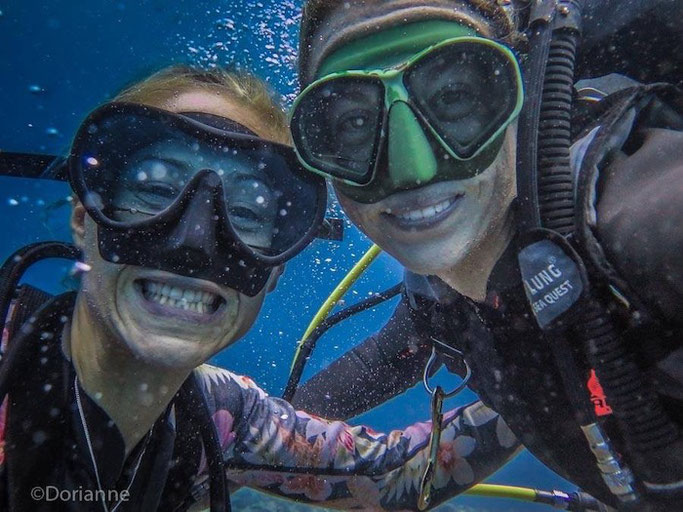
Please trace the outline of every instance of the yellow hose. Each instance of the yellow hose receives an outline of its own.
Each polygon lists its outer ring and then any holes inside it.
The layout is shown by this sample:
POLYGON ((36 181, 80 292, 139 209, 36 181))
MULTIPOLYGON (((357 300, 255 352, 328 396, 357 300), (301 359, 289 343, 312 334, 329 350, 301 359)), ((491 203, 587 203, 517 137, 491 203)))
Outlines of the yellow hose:
POLYGON ((534 502, 536 499, 537 494, 535 489, 520 487, 503 485, 487 484, 478 484, 464 492, 465 494, 498 498, 506 498, 534 502))
POLYGON ((363 256, 346 275, 321 306, 315 315, 298 343, 292 364, 292 368, 305 341, 320 323, 325 320, 331 311, 342 297, 381 252, 381 250, 377 245, 373 244, 363 256))

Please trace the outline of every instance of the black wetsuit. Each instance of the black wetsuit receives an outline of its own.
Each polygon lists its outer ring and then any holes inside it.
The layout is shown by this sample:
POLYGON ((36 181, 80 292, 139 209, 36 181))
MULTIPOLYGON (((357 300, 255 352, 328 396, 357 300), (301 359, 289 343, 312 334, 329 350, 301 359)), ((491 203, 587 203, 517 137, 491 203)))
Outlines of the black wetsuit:
MULTIPOLYGON (((22 377, 12 384, 7 420, 3 462, 0 466, 0 510, 62 511, 103 510, 99 499, 77 494, 77 490, 97 490, 98 486, 93 473, 87 441, 76 399, 77 386, 95 457, 99 462, 99 476, 102 489, 129 490, 117 511, 160 510, 184 510, 193 503, 192 492, 202 453, 201 437, 183 410, 182 403, 175 399, 160 416, 148 434, 127 457, 121 434, 109 417, 77 383, 74 367, 62 351, 60 339, 65 320, 71 317, 75 292, 53 298, 42 307, 34 322, 24 322, 29 316, 22 312, 14 315, 8 327, 10 337, 20 330, 28 336, 24 351, 14 363, 22 366, 22 377), (58 491, 70 491, 74 499, 55 499, 58 491), (38 487, 46 494, 41 498, 31 492, 38 487)), ((25 288, 19 294, 17 305, 29 294, 35 295, 37 291, 25 288)))
MULTIPOLYGON (((603 483, 562 384, 549 343, 537 325, 526 299, 517 260, 518 242, 514 239, 490 275, 486 300, 479 304, 455 292, 436 277, 425 277, 406 272, 404 294, 390 321, 379 331, 304 384, 293 398, 295 406, 328 417, 344 418, 364 412, 418 383, 435 339, 460 349, 473 371, 471 387, 487 405, 499 412, 521 441, 540 461, 605 502, 615 503, 614 497, 603 483)), ((623 139, 600 172, 595 190, 596 230, 604 255, 649 312, 645 321, 635 307, 623 307, 615 296, 604 297, 612 309, 627 344, 635 351, 638 362, 657 388, 660 399, 680 428, 683 418, 683 347, 683 200, 683 134, 680 116, 669 123, 649 126, 645 121, 624 127, 623 139)), ((580 169, 596 132, 590 128, 600 125, 602 117, 587 122, 584 117, 581 135, 574 140, 572 164, 580 169)), ((594 407, 610 436, 620 441, 614 417, 596 395, 594 407)), ((576 354, 590 392, 596 392, 589 384, 591 369, 579 349, 576 354)), ((621 89, 619 77, 601 81, 601 87, 621 89)), ((454 372, 463 373, 459 363, 444 356, 443 360, 454 372)))
MULTIPOLYGON (((430 428, 424 422, 385 435, 368 428, 315 417, 263 392, 250 378, 207 364, 196 367, 144 438, 126 456, 124 438, 112 418, 80 386, 74 368, 62 349, 61 334, 73 311, 75 292, 51 299, 28 317, 22 306, 14 309, 4 339, 6 346, 0 371, 0 389, 10 389, 0 411, 0 509, 18 512, 95 510, 126 511, 181 511, 210 497, 214 507, 225 503, 222 480, 317 506, 391 510, 416 510, 420 483, 429 449, 430 428), (108 509, 92 495, 104 491, 108 509), (117 508, 115 501, 124 489, 129 493, 117 508), (55 492, 67 494, 56 500, 55 492)), ((433 487, 433 504, 445 501, 490 475, 519 451, 519 443, 499 415, 479 403, 444 412, 442 447, 444 454, 434 467, 438 478, 433 487)), ((22 290, 14 304, 27 304, 22 290)))

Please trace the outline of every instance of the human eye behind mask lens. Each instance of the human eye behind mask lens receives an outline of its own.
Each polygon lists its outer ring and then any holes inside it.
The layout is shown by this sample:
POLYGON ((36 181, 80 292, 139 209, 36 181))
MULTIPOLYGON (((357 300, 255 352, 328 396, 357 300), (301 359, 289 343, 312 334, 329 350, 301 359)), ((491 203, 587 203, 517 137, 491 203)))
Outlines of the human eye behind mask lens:
POLYGON ((439 119, 445 122, 458 122, 463 121, 467 118, 474 115, 484 107, 480 97, 476 91, 468 84, 455 81, 448 81, 442 84, 435 84, 440 87, 429 98, 428 103, 439 119))
POLYGON ((355 77, 341 77, 315 86, 308 94, 302 97, 302 105, 296 110, 303 115, 293 117, 292 128, 294 132, 304 135, 302 150, 310 155, 313 159, 327 162, 332 165, 361 174, 365 173, 373 151, 373 144, 381 118, 382 112, 384 88, 379 81, 355 77))
POLYGON ((263 249, 270 249, 272 236, 275 228, 275 217, 277 213, 277 197, 270 184, 263 178, 241 172, 236 172, 229 176, 225 183, 225 194, 229 217, 233 228, 249 245, 263 249))
POLYGON ((118 217, 130 214, 153 215, 169 206, 179 195, 186 182, 185 175, 187 171, 182 162, 175 161, 159 156, 135 156, 131 158, 124 171, 114 205, 118 217))
POLYGON ((346 149, 349 153, 360 145, 365 145, 368 138, 373 136, 374 127, 372 123, 374 115, 373 111, 358 105, 353 102, 349 102, 346 104, 337 105, 329 115, 329 120, 334 131, 337 135, 337 144, 342 149, 346 149))
POLYGON ((414 100, 418 106, 432 122, 448 128, 463 143, 469 142, 478 135, 491 116, 491 105, 496 103, 484 89, 488 86, 484 79, 481 67, 466 60, 456 65, 443 57, 425 62, 407 75, 406 79, 414 95, 414 100))

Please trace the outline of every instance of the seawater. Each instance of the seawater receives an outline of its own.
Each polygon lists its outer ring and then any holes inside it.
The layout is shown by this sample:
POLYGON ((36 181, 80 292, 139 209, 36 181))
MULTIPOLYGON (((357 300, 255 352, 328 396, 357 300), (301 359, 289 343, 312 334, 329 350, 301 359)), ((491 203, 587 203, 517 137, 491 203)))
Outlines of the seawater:
MULTIPOLYGON (((212 66, 237 66, 261 74, 290 103, 296 93, 295 64, 301 1, 209 0, 147 0, 127 1, 105 0, 51 2, 24 0, 20 2, 0 2, 0 113, 0 148, 4 150, 64 154, 77 127, 88 111, 114 95, 119 89, 168 64, 183 62, 212 66)), ((316 241, 288 265, 275 293, 270 294, 258 322, 245 339, 218 355, 212 362, 250 377, 275 397, 283 391, 296 342, 320 304, 371 243, 347 222, 344 242, 316 241)), ((65 184, 0 177, 0 216, 3 232, 0 242, 0 259, 27 243, 44 240, 68 240, 69 190, 65 184)), ((395 307, 396 299, 334 328, 319 343, 303 377, 308 378, 381 327, 395 307)), ((429 398, 420 384, 403 395, 351 421, 385 431, 398 429, 429 417, 429 398)), ((573 488, 525 452, 490 478, 490 482, 569 490, 573 488)), ((403 278, 400 264, 382 254, 344 299, 347 305, 394 285, 403 278)), ((442 511, 527 511, 547 509, 543 506, 506 500, 461 496, 438 508, 442 511)), ((25 280, 54 294, 76 284, 69 274, 71 263, 56 261, 38 264, 25 280)), ((314 508, 243 489, 233 496, 234 511, 306 511, 314 508)), ((469 391, 446 404, 449 408, 476 399, 469 391)), ((330 214, 340 216, 339 206, 332 202, 330 214)))

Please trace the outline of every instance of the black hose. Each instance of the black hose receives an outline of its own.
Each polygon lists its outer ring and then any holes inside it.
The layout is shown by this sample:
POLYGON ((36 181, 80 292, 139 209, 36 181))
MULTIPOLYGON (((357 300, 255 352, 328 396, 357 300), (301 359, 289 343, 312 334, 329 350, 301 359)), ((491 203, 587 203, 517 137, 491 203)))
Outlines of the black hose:
POLYGON ((364 311, 392 298, 400 293, 403 285, 400 283, 388 289, 340 311, 324 320, 314 330, 304 341, 296 356, 284 391, 282 397, 286 401, 290 402, 299 384, 305 366, 320 337, 332 327, 338 323, 360 312, 364 311))
POLYGON ((550 44, 543 88, 539 127, 538 148, 538 192, 541 222, 544 227, 554 230, 566 237, 574 231, 574 204, 573 175, 570 163, 571 123, 572 94, 575 58, 579 35, 576 31, 562 31, 555 32, 550 44))
POLYGON ((177 403, 193 424, 197 425, 204 447, 209 473, 210 512, 231 512, 230 494, 227 486, 224 460, 214 422, 210 416, 206 399, 201 390, 196 374, 192 373, 184 383, 180 390, 177 403))
POLYGON ((588 304, 583 324, 578 330, 578 334, 583 342, 589 361, 596 371, 597 376, 626 438, 635 449, 643 454, 665 448, 679 438, 678 429, 665 412, 657 395, 647 381, 635 361, 634 357, 617 334, 608 316, 597 301, 593 300, 588 304))
POLYGON ((5 326, 10 305, 15 295, 15 291, 22 277, 28 268, 38 261, 51 258, 78 260, 80 256, 80 250, 72 244, 55 241, 53 242, 40 242, 28 245, 16 251, 8 258, 0 269, 0 326, 5 326))

